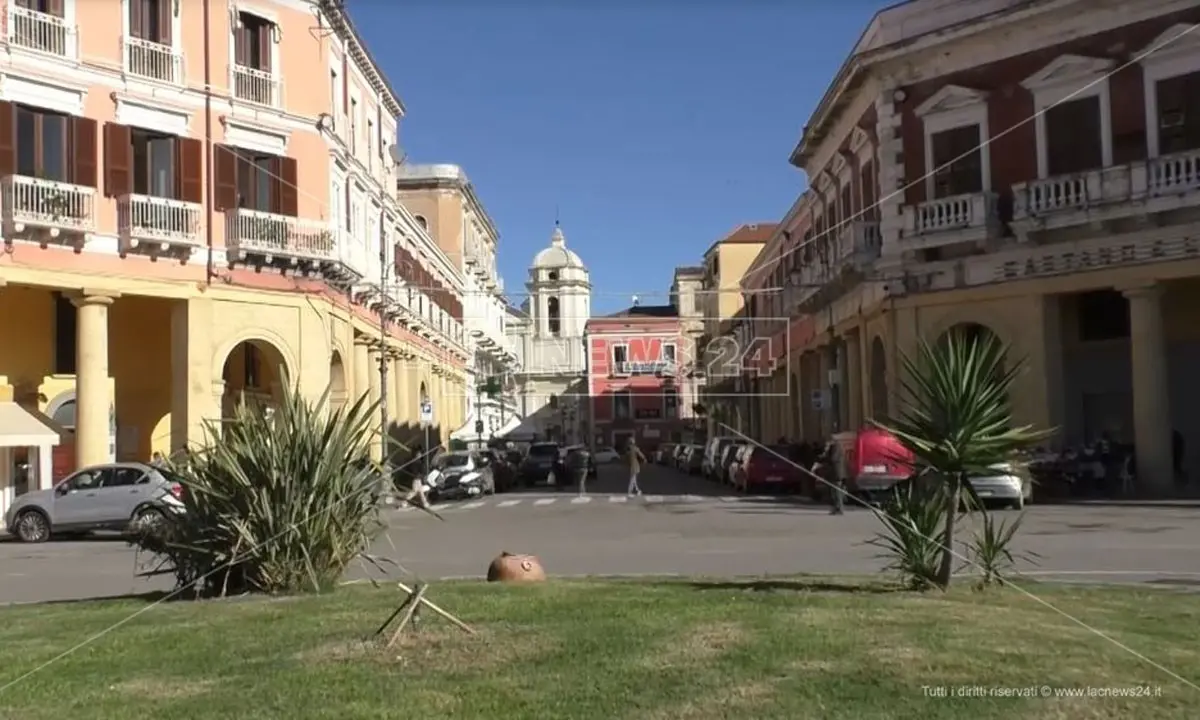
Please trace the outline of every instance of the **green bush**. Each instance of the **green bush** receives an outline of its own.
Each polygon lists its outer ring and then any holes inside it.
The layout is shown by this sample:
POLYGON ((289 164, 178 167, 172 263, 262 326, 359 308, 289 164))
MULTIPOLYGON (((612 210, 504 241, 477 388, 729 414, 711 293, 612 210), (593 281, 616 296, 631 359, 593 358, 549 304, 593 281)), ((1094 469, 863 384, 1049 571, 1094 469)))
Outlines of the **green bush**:
POLYGON ((997 518, 986 510, 982 512, 980 525, 975 529, 968 543, 968 566, 980 571, 979 586, 984 587, 1004 582, 1013 572, 1018 560, 1036 564, 1039 554, 1032 552, 1014 553, 1011 546, 1024 518, 1023 513, 1009 522, 997 518))
POLYGON ((883 571, 897 573, 904 584, 915 590, 925 590, 936 586, 943 548, 945 503, 945 487, 938 484, 924 483, 912 479, 896 484, 878 512, 884 528, 866 542, 882 551, 877 556, 887 561, 883 571))
POLYGON ((282 593, 323 590, 337 583, 349 563, 364 555, 382 528, 377 501, 381 478, 378 466, 370 460, 368 446, 373 432, 374 406, 361 400, 344 408, 330 409, 327 396, 312 404, 291 390, 270 413, 243 404, 220 427, 208 426, 206 444, 172 469, 183 487, 184 510, 132 540, 139 549, 155 555, 159 562, 148 574, 174 574, 178 586, 202 595, 251 592, 282 593))

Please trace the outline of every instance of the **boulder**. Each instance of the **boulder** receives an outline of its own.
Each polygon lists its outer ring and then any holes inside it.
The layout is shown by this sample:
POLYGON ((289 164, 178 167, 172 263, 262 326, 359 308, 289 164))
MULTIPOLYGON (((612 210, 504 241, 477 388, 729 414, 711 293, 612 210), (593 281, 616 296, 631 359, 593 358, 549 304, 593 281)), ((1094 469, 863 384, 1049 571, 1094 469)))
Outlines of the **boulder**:
POLYGON ((540 582, 546 580, 546 574, 538 558, 531 555, 518 555, 504 551, 490 563, 486 577, 489 582, 540 582))

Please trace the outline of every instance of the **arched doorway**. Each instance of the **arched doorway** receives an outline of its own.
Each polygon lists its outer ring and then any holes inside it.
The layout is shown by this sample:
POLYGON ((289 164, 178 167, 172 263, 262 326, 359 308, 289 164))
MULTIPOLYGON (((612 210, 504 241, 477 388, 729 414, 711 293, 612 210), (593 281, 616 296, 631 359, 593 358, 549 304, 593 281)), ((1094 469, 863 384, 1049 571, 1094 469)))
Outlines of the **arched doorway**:
POLYGON ((344 407, 348 396, 346 386, 346 375, 343 361, 340 353, 335 350, 332 354, 330 362, 329 401, 331 409, 337 410, 344 407))
POLYGON ((941 334, 938 339, 938 343, 945 343, 952 337, 958 337, 969 343, 977 343, 997 338, 997 334, 985 325, 974 322, 957 323, 941 334))
POLYGON ((884 419, 888 413, 887 359, 884 344, 881 337, 877 336, 872 341, 870 352, 870 393, 872 418, 878 420, 884 419))
POLYGON ((270 343, 259 340, 248 340, 239 343, 231 350, 224 363, 222 375, 224 390, 222 402, 222 418, 231 418, 237 406, 242 403, 255 408, 267 410, 282 400, 284 387, 287 382, 289 373, 282 353, 270 343))

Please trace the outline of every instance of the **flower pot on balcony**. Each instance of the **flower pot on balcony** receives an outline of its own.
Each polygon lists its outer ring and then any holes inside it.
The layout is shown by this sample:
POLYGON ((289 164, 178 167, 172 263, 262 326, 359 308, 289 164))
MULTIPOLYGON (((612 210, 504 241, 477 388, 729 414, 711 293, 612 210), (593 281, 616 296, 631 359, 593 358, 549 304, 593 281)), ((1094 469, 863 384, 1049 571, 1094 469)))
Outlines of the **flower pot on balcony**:
POLYGON ((505 551, 492 561, 488 569, 487 578, 488 582, 541 582, 547 579, 543 568, 537 557, 530 555, 515 555, 505 551))

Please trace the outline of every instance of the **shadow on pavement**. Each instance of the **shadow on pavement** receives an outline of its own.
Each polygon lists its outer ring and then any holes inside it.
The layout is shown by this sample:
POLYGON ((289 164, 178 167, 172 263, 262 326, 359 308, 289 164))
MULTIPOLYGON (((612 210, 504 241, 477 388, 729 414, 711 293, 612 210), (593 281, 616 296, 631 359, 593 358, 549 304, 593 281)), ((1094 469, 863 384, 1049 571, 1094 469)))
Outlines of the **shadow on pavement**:
MULTIPOLYGON (((724 591, 735 590, 766 593, 783 592, 805 593, 809 592, 863 594, 884 594, 908 592, 903 586, 872 580, 853 581, 824 578, 795 578, 793 579, 764 579, 693 581, 683 583, 699 591, 717 590, 724 591)), ((667 581, 667 584, 679 584, 680 581, 667 581)))
POLYGON ((83 603, 130 601, 144 602, 146 604, 153 604, 165 601, 172 602, 193 599, 188 593, 180 593, 174 596, 168 591, 149 591, 142 593, 130 593, 115 595, 99 596, 41 601, 36 604, 43 605, 67 605, 83 603))
POLYGON ((0 533, 0 544, 27 545, 32 548, 41 545, 55 545, 69 543, 109 543, 118 542, 123 543, 128 541, 128 536, 118 533, 108 533, 69 535, 54 535, 43 543, 22 543, 15 536, 5 533, 0 533))

